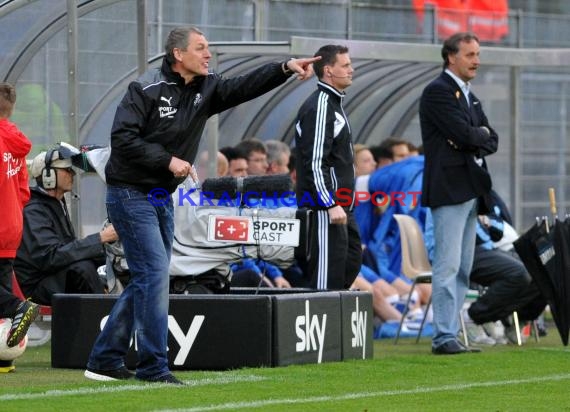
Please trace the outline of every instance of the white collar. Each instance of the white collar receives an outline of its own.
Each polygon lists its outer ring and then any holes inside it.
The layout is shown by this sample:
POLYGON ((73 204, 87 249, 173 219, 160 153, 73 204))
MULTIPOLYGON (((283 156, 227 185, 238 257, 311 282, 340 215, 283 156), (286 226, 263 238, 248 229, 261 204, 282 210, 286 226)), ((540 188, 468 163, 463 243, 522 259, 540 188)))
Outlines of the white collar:
POLYGON ((452 78, 458 85, 464 93, 466 95, 468 95, 470 91, 470 82, 465 82, 455 74, 449 69, 445 69, 445 72, 452 77, 452 78))

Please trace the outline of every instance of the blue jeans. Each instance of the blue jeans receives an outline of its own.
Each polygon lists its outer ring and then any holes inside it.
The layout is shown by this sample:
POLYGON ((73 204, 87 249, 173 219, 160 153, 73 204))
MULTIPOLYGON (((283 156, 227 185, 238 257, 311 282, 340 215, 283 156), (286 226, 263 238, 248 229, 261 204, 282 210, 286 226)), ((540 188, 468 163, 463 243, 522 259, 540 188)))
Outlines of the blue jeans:
POLYGON ((465 296, 469 286, 469 276, 472 268, 476 237, 476 200, 474 199, 457 205, 443 206, 432 209, 432 215, 434 227, 434 250, 432 288, 433 322, 434 330, 432 346, 437 347, 451 340, 455 339, 459 331, 459 313, 463 306, 465 296))
POLYGON ((107 186, 107 206, 109 217, 122 243, 130 272, 130 281, 111 310, 107 323, 98 337, 94 345, 88 361, 88 368, 102 370, 118 369, 124 365, 124 358, 129 348, 131 338, 136 337, 137 361, 136 376, 141 379, 159 377, 169 374, 167 353, 169 289, 169 266, 172 247, 174 226, 172 200, 166 206, 154 206, 147 199, 146 194, 130 188, 107 186))

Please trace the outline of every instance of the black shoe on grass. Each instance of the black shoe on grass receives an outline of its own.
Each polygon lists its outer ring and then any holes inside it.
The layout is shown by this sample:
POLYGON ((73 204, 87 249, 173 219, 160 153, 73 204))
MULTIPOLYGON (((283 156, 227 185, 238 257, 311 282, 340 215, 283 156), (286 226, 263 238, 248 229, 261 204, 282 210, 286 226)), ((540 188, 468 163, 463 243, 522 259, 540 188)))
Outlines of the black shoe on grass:
POLYGON ((38 315, 40 309, 38 305, 30 301, 22 301, 18 306, 12 320, 12 324, 8 334, 6 343, 8 347, 14 347, 20 343, 25 337, 30 326, 38 315))
POLYGON ((145 382, 154 383, 161 383, 177 385, 184 385, 186 384, 175 377, 175 376, 171 374, 167 374, 159 377, 145 378, 136 378, 138 379, 145 382))
POLYGON ((128 380, 134 378, 135 374, 131 372, 124 366, 120 368, 113 370, 99 370, 87 368, 84 373, 84 376, 89 379, 100 381, 105 381, 128 380))

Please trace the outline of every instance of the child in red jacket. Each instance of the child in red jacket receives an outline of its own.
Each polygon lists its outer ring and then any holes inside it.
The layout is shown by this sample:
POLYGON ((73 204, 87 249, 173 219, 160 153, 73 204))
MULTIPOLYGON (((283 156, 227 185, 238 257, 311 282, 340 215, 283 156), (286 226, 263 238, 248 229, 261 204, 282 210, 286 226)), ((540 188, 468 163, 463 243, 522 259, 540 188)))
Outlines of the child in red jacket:
MULTIPOLYGON (((31 148, 31 143, 28 139, 9 119, 12 113, 16 99, 15 87, 6 83, 0 83, 0 193, 3 205, 3 221, 0 227, 0 318, 11 318, 12 324, 6 343, 8 347, 16 346, 25 336, 29 327, 39 312, 39 306, 29 301, 22 301, 12 294, 12 283, 13 261, 22 236, 23 222, 23 208, 30 196, 26 160, 26 156, 31 148)), ((15 368, 11 361, 0 360, 0 372, 12 372, 15 368)))

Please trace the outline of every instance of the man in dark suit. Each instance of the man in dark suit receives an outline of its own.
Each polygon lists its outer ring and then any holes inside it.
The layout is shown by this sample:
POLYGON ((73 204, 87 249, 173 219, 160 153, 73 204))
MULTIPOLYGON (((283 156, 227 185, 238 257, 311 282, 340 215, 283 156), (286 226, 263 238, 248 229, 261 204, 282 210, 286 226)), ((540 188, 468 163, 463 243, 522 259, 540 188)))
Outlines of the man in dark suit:
POLYGON ((434 318, 434 335, 431 348, 434 354, 457 354, 479 350, 466 347, 456 338, 459 329, 459 312, 463 305, 468 286, 473 259, 477 212, 486 213, 484 200, 491 189, 491 181, 484 157, 495 152, 498 146, 498 134, 490 127, 479 100, 470 90, 470 81, 476 76, 479 65, 480 46, 478 38, 473 33, 457 33, 445 40, 442 49, 444 71, 424 89, 420 102, 420 120, 425 159, 422 194, 422 205, 432 208, 435 246, 434 250, 432 294, 434 318))

